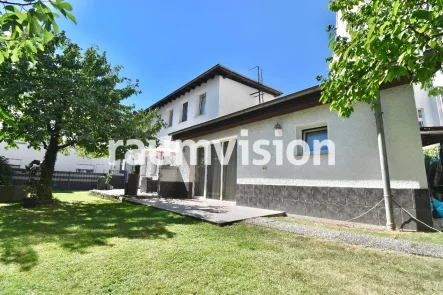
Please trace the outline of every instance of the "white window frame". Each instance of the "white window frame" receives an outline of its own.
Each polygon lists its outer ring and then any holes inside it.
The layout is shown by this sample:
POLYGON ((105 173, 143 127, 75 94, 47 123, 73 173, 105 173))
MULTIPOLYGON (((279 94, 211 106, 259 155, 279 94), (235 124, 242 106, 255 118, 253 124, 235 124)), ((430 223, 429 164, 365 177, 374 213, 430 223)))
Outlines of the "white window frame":
MULTIPOLYGON (((305 129, 302 130, 302 138, 306 143, 307 145, 307 134, 310 133, 321 131, 326 131, 327 139, 329 139, 329 136, 328 127, 326 124, 325 126, 321 126, 313 128, 305 129)), ((328 154, 329 152, 329 145, 327 151, 321 151, 320 149, 320 154, 328 154)), ((312 155, 316 153, 315 152, 314 150, 310 150, 310 154, 312 155)))
POLYGON ((198 105, 198 109, 197 116, 205 115, 206 113, 207 96, 207 95, 208 94, 204 93, 200 95, 199 94, 198 105), (204 97, 205 101, 205 110, 206 111, 202 112, 202 101, 204 97))
POLYGON ((173 116, 174 114, 173 109, 170 109, 168 112, 168 126, 166 127, 172 127, 173 123, 173 116))
POLYGON ((188 122, 189 116, 189 101, 184 101, 183 103, 182 101, 181 107, 180 118, 180 122, 186 122, 187 120, 188 122), (184 105, 187 104, 186 120, 184 121, 183 120, 183 115, 184 105))
POLYGON ((420 128, 421 127, 425 127, 426 122, 425 117, 425 113, 423 108, 419 108, 418 110, 417 108, 417 116, 420 128), (420 116, 421 113, 421 118, 420 116))

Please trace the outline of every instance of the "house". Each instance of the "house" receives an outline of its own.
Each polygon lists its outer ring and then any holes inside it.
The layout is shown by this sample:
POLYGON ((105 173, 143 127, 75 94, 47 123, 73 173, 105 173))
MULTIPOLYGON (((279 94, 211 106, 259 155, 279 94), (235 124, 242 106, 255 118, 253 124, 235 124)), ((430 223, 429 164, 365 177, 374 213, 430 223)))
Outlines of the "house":
MULTIPOLYGON (((347 220, 371 211, 354 222, 382 225, 386 224, 383 200, 383 185, 380 165, 375 118, 370 106, 362 103, 356 104, 355 113, 348 119, 342 119, 326 105, 319 104, 320 90, 314 87, 215 118, 169 133, 174 141, 192 140, 197 145, 193 148, 184 147, 184 161, 180 164, 179 177, 169 184, 177 187, 164 191, 173 193, 187 189, 187 197, 235 201, 238 205, 279 210, 299 215, 341 220, 347 220), (305 140, 313 154, 308 153, 306 162, 301 166, 293 163, 304 155, 300 148, 289 144, 295 140, 305 140), (329 139, 332 143, 315 150, 311 145, 314 139, 329 139), (196 162, 192 164, 192 152, 196 153, 196 162), (229 142, 234 147, 228 157, 229 142), (281 151, 276 149, 278 145, 275 141, 281 141, 281 151), (209 153, 211 164, 204 162, 209 153), (221 146, 222 154, 216 152, 217 146, 221 146), (256 145, 260 145, 260 153, 256 154, 256 145), (268 152, 268 161, 264 161, 266 156, 263 150, 268 152), (225 157, 230 159, 222 165, 225 157), (330 162, 331 158, 335 160, 334 166, 330 162)), ((406 82, 398 82, 383 86, 381 93, 388 156, 394 200, 424 223, 432 224, 428 188, 421 144, 420 131, 417 121, 413 86, 406 82)), ((422 225, 417 223, 396 206, 394 212, 396 226, 409 229, 422 229, 422 225)))
MULTIPOLYGON (((167 127, 161 130, 157 136, 160 140, 161 146, 165 146, 165 142, 169 142, 171 137, 167 134, 183 129, 256 105, 273 100, 282 94, 280 91, 259 83, 224 66, 218 64, 208 70, 173 92, 149 107, 149 109, 154 109, 158 108, 162 119, 167 123, 167 127)), ((159 173, 159 169, 146 158, 146 165, 141 165, 141 175, 158 179, 159 173)), ((162 164, 166 166, 171 163, 171 159, 165 159, 162 164)), ((173 175, 175 172, 165 172, 173 175)))
MULTIPOLYGON (((119 170, 119 161, 116 166, 109 166, 109 159, 105 158, 84 158, 77 156, 76 151, 70 148, 69 155, 58 154, 55 166, 55 171, 83 172, 84 173, 107 173, 111 170, 119 170)), ((6 149, 6 142, 0 142, 0 156, 6 157, 13 168, 19 168, 24 169, 31 161, 36 160, 42 161, 44 157, 45 151, 42 146, 40 151, 28 147, 28 143, 17 141, 18 148, 14 148, 6 149)))
POLYGON ((182 129, 253 106, 261 102, 266 102, 274 99, 283 93, 266 85, 260 85, 263 96, 262 100, 259 102, 257 95, 258 82, 231 70, 219 64, 213 67, 148 108, 153 109, 158 108, 162 118, 168 125, 158 135, 159 138, 169 138, 169 133, 182 129))

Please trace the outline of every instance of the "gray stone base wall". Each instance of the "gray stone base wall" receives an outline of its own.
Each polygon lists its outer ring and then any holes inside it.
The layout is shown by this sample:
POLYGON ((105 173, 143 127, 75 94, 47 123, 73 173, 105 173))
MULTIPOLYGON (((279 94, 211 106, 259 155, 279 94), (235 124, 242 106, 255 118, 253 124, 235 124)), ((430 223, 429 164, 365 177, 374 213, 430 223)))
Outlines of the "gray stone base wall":
POLYGON ((149 177, 141 177, 140 186, 140 191, 143 193, 150 193, 157 192, 158 188, 158 181, 153 179, 149 177))
POLYGON ((185 199, 189 199, 192 198, 192 183, 188 182, 169 182, 161 181, 159 185, 160 185, 160 197, 165 198, 185 199))
POLYGON ((10 185, 6 186, 0 186, 0 203, 3 202, 19 202, 23 200, 27 195, 25 191, 23 186, 19 186, 10 185))
MULTIPOLYGON (((312 187, 265 185, 239 184, 237 190, 236 205, 283 211, 292 214, 345 221, 358 216, 369 210, 383 198, 383 190, 371 188, 349 188, 327 187, 312 187)), ((414 216, 429 225, 433 224, 428 189, 393 189, 393 197, 396 202, 414 216)), ((427 227, 415 221, 395 204, 394 207, 394 215, 397 228, 412 230, 425 231, 429 230, 427 227)), ((373 210, 360 218, 352 221, 354 222, 386 226, 384 201, 373 210)))

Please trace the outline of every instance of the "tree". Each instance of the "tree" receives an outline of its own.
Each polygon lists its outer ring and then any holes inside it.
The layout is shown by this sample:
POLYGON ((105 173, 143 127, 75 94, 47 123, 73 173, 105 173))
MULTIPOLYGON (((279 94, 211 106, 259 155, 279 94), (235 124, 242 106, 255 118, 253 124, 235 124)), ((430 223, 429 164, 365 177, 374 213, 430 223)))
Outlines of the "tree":
MULTIPOLYGON (((43 50, 44 44, 53 38, 53 32, 58 33, 58 26, 55 20, 58 16, 57 11, 74 22, 76 23, 75 17, 70 13, 72 6, 67 2, 63 0, 49 0, 45 1, 39 0, 0 0, 0 64, 9 59, 16 63, 23 53, 27 59, 34 60, 35 53, 39 50, 43 50)), ((0 107, 0 122, 7 119, 10 125, 13 122, 9 119, 9 115, 0 107)))
POLYGON ((42 201, 50 201, 52 197, 52 178, 58 153, 72 147, 87 155, 98 157, 107 156, 109 140, 139 139, 145 142, 154 139, 157 133, 164 125, 156 111, 135 111, 133 106, 127 106, 121 103, 133 95, 139 94, 137 80, 134 84, 130 79, 120 76, 121 66, 112 67, 107 60, 106 53, 100 53, 95 46, 83 51, 63 34, 58 35, 45 46, 45 50, 36 53, 36 62, 32 64, 23 59, 13 63, 5 62, 0 67, 0 106, 12 113, 14 124, 6 124, 0 134, 0 140, 6 141, 8 145, 15 146, 14 141, 20 139, 28 142, 30 147, 38 149, 42 146, 46 151, 41 167, 41 174, 37 196, 42 201))
POLYGON ((0 185, 8 185, 10 184, 12 179, 13 171, 8 161, 4 156, 0 156, 0 185))
POLYGON ((404 78, 408 79, 413 83, 420 83, 433 97, 441 92, 443 88, 434 86, 433 79, 437 71, 440 71, 443 58, 443 1, 413 0, 376 0, 372 1, 356 0, 332 0, 329 5, 330 10, 342 13, 342 20, 347 24, 346 29, 348 36, 336 36, 336 28, 332 25, 328 27, 330 46, 333 56, 328 58, 329 72, 327 77, 318 76, 321 83, 322 96, 321 101, 325 103, 331 103, 331 108, 337 110, 342 117, 349 117, 354 110, 353 106, 357 102, 365 102, 371 104, 374 109, 381 84, 404 78))

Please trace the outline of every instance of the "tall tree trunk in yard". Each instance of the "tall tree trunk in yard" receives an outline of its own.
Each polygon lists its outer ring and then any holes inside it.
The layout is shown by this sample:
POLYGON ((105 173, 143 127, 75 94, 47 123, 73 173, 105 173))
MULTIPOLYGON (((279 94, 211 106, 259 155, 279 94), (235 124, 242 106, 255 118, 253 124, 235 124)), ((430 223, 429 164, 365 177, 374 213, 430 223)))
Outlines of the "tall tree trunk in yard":
POLYGON ((58 137, 52 135, 49 144, 47 147, 45 155, 41 167, 41 173, 39 182, 39 186, 37 192, 37 196, 40 202, 45 203, 51 202, 53 199, 52 191, 53 185, 53 177, 58 150, 58 137))

